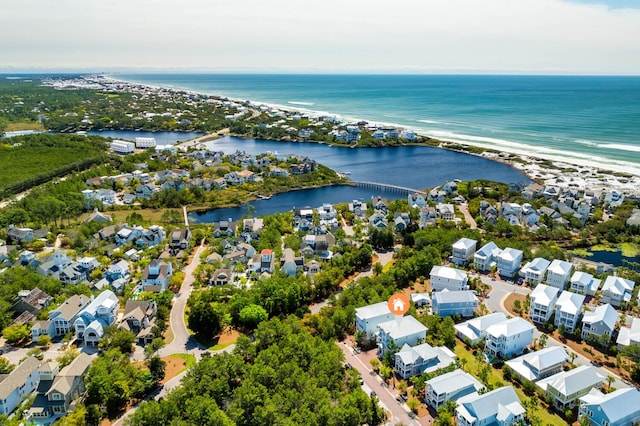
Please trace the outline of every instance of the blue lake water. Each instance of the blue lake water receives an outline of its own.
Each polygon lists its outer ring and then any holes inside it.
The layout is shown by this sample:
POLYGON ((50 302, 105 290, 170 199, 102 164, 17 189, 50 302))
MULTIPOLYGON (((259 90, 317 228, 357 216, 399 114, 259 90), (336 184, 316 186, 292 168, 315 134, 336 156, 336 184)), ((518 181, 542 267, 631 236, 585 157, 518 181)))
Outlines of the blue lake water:
MULTIPOLYGON (((416 189, 431 188, 455 179, 464 181, 483 179, 505 183, 516 182, 529 182, 528 178, 518 171, 506 165, 477 156, 430 147, 416 146, 408 146, 388 148, 364 148, 352 149, 321 144, 293 142, 283 142, 225 137, 218 140, 206 143, 208 147, 227 154, 239 150, 253 155, 268 152, 276 152, 280 154, 297 154, 304 155, 338 172, 350 172, 349 177, 355 181, 368 181, 401 186, 416 189)), ((373 196, 381 195, 391 199, 401 197, 397 194, 344 186, 297 191, 275 195, 269 200, 256 200, 244 206, 213 210, 202 213, 191 213, 190 218, 195 222, 207 223, 230 218, 236 220, 247 215, 259 216, 290 210, 295 206, 306 206, 317 207, 326 202, 333 203, 347 202, 356 199, 368 200, 373 196)))

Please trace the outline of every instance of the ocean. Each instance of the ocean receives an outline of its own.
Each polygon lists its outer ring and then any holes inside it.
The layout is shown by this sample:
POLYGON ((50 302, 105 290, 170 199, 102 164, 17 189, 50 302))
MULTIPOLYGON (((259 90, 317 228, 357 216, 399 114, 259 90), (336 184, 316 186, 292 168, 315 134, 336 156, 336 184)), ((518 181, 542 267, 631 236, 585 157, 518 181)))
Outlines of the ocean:
POLYGON ((413 129, 422 134, 449 141, 454 141, 506 151, 581 164, 596 164, 600 167, 613 170, 638 172, 640 165, 640 77, 564 76, 414 75, 269 75, 247 74, 229 75, 215 74, 119 74, 112 77, 125 80, 283 106, 292 109, 327 113, 345 120, 363 119, 375 123, 394 124, 413 129))

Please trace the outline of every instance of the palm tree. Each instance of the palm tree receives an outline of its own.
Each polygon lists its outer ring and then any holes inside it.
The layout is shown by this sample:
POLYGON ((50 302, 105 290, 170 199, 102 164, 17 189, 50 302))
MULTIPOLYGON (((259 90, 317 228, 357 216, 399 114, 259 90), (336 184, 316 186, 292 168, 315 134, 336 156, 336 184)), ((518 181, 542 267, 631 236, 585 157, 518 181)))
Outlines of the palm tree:
POLYGON ((465 365, 467 364, 468 360, 465 358, 460 358, 459 361, 460 365, 462 370, 465 371, 465 365))
POLYGON ((608 385, 608 389, 610 392, 612 388, 611 386, 615 380, 614 376, 608 375, 606 379, 608 385))

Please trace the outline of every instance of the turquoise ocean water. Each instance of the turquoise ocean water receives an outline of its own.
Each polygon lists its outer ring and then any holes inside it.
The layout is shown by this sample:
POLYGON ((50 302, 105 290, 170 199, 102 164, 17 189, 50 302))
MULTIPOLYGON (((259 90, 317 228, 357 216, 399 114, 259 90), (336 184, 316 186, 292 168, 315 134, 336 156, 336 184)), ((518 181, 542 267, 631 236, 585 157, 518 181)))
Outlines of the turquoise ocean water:
POLYGON ((112 76, 120 79, 188 90, 277 105, 298 110, 326 112, 346 120, 363 119, 373 122, 395 124, 414 129, 420 133, 445 140, 465 142, 497 149, 569 161, 579 164, 592 164, 616 170, 632 170, 636 172, 640 169, 640 77, 540 76, 402 75, 313 75, 130 74, 112 76))

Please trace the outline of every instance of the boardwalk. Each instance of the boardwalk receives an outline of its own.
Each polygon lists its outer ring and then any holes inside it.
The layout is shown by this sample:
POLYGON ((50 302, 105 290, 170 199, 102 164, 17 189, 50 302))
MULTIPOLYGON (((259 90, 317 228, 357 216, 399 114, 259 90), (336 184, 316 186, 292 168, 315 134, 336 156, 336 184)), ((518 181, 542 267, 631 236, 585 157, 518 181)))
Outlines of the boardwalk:
POLYGON ((395 185, 381 183, 377 182, 361 181, 354 181, 353 183, 358 187, 369 189, 373 189, 388 192, 401 193, 406 195, 416 193, 426 196, 426 192, 419 190, 411 188, 395 185))

